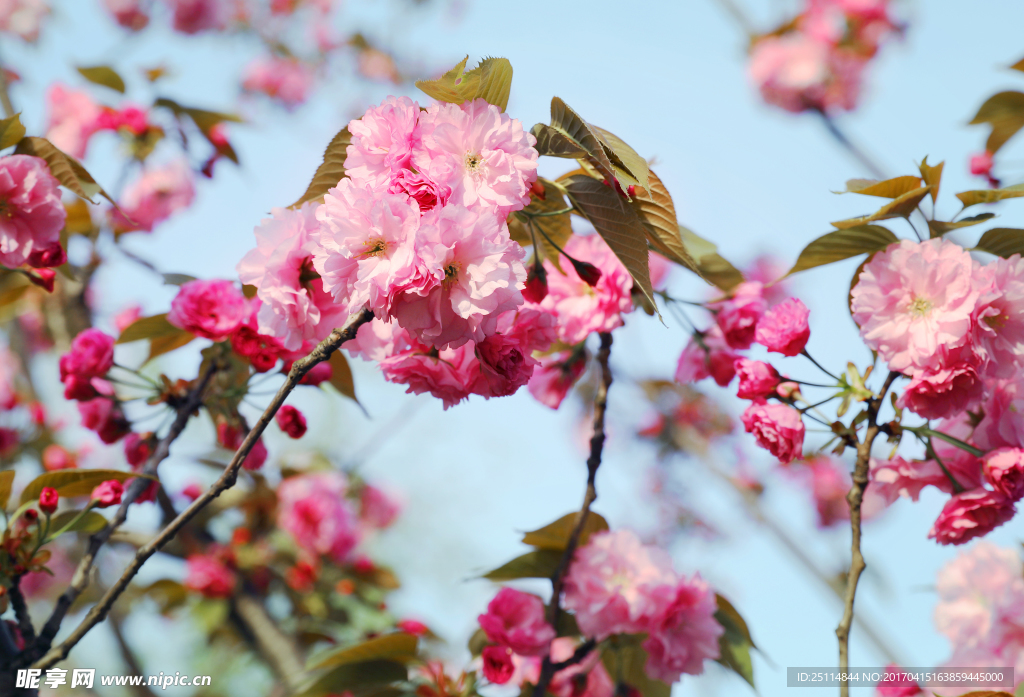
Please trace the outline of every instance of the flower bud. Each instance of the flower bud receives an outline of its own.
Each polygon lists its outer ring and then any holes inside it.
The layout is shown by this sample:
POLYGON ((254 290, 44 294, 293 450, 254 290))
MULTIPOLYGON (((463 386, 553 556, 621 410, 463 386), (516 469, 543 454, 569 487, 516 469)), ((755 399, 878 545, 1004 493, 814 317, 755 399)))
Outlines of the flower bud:
POLYGON ((39 510, 48 515, 52 515, 56 510, 59 500, 59 495, 56 489, 51 487, 44 487, 41 492, 39 498, 39 510))
POLYGON ((527 278, 525 287, 523 291, 523 296, 528 302, 539 303, 548 295, 547 273, 542 264, 537 263, 530 267, 527 278))
POLYGON ((596 286, 602 276, 602 272, 595 266, 585 261, 572 260, 573 267, 580 279, 592 287, 596 286))

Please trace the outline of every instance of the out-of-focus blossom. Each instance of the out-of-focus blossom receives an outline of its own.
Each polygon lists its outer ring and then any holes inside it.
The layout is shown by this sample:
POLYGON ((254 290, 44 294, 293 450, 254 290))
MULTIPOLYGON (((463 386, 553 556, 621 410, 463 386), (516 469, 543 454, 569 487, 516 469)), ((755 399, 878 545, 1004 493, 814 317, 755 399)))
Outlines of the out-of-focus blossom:
POLYGON ((735 363, 741 356, 728 345, 718 325, 714 325, 706 331, 693 337, 681 353, 676 369, 675 380, 683 385, 701 380, 711 376, 719 386, 726 387, 736 375, 735 363))
POLYGON ((184 160, 177 160, 160 168, 148 168, 139 179, 129 184, 121 198, 120 205, 124 215, 117 211, 113 212, 113 221, 117 230, 126 231, 142 230, 150 233, 157 224, 168 219, 177 212, 191 206, 195 193, 193 172, 184 160))
POLYGON ((293 439, 301 438, 307 432, 307 424, 305 416, 296 408, 290 405, 284 405, 278 411, 275 417, 276 422, 283 432, 293 439))
POLYGON ((98 130, 97 121, 102 112, 101 108, 86 91, 72 89, 60 83, 54 83, 48 89, 46 95, 48 117, 45 137, 64 152, 78 158, 85 157, 89 139, 98 130))
POLYGON ((312 67, 297 58, 270 56, 253 60, 246 68, 242 83, 243 89, 264 94, 288 107, 293 108, 305 102, 313 83, 314 77, 312 67))
POLYGON ((95 506, 101 508, 109 507, 121 503, 121 499, 124 492, 124 486, 119 480, 107 480, 96 486, 93 490, 90 497, 95 506))
POLYGON ((217 556, 209 554, 191 555, 186 562, 186 577, 183 585, 190 590, 197 592, 208 598, 230 598, 237 584, 237 579, 233 571, 224 564, 217 556))
POLYGON ((0 0, 0 31, 16 34, 25 41, 34 42, 38 37, 43 18, 51 11, 45 0, 0 0))
POLYGON ((532 396, 543 404, 553 409, 558 409, 568 392, 586 369, 586 354, 582 352, 570 351, 562 351, 545 357, 535 369, 528 383, 528 388, 532 396))
POLYGON ((292 536, 300 547, 317 554, 328 556, 338 563, 344 563, 359 540, 359 522, 345 497, 347 489, 347 479, 341 473, 330 472, 300 475, 285 479, 278 487, 278 525, 292 536))
POLYGON ((163 0, 173 10, 173 25, 174 29, 186 34, 193 34, 209 30, 220 30, 225 28, 230 17, 230 3, 226 0, 163 0))
POLYGON ((697 574, 691 579, 681 578, 675 587, 670 603, 653 625, 643 647, 649 655, 645 668, 647 675, 671 684, 677 681, 683 673, 697 675, 703 673, 705 660, 719 658, 719 638, 725 631, 716 619, 717 604, 714 590, 697 574))
POLYGON ((377 529, 383 529, 388 527, 394 522, 401 510, 401 507, 396 499, 374 485, 365 485, 360 492, 359 518, 364 524, 377 529))
POLYGON ((755 282, 743 282, 735 288, 732 295, 724 300, 711 304, 711 308, 715 311, 715 319, 727 344, 734 349, 748 349, 753 342, 758 323, 767 308, 767 303, 764 298, 762 284, 755 282))
POLYGON ((132 31, 138 31, 146 27, 149 22, 149 16, 142 5, 142 0, 103 0, 103 4, 118 24, 123 27, 132 31))

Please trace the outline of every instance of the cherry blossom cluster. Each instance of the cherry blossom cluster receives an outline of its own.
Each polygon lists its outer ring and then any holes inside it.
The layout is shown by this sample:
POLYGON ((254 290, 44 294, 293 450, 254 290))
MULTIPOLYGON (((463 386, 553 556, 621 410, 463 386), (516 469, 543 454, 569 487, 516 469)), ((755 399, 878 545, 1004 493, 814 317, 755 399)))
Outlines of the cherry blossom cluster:
POLYGON ((889 0, 808 0, 804 11, 777 30, 755 38, 751 49, 748 71, 750 80, 760 91, 765 101, 791 112, 814 110, 827 113, 855 108, 860 95, 864 69, 877 52, 882 41, 899 28, 889 14, 889 0))

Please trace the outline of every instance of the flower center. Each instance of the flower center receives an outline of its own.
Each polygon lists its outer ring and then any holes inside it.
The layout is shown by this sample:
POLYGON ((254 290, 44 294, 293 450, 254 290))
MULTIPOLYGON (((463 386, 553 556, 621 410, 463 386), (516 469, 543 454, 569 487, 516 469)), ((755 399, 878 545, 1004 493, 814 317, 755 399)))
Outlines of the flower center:
POLYGON ((377 257, 384 256, 387 252, 387 242, 382 238, 370 239, 366 244, 366 248, 364 252, 364 257, 377 257))
POLYGON ((457 262, 453 261, 444 267, 445 276, 442 282, 446 287, 451 285, 457 281, 461 265, 457 262))
POLYGON ((1007 313, 1005 311, 992 317, 991 315, 983 317, 984 323, 992 329, 998 331, 1004 328, 1009 318, 1007 313))
POLYGON ((467 171, 474 174, 478 170, 482 160, 479 154, 475 153, 467 153, 465 159, 465 166, 467 171))
POLYGON ((909 311, 912 316, 919 318, 927 316, 930 312, 933 306, 932 301, 922 298, 915 298, 910 305, 909 311))

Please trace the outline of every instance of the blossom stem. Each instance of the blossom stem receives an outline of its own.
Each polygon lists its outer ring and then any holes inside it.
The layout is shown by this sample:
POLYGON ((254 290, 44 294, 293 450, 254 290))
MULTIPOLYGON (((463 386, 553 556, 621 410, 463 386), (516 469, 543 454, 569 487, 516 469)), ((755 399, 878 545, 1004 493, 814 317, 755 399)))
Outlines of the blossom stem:
MULTIPOLYGON (((306 357, 294 363, 285 382, 237 450, 231 461, 219 479, 172 521, 152 540, 138 549, 135 556, 120 577, 103 595, 66 639, 35 662, 34 668, 46 669, 67 657, 72 648, 97 624, 104 620, 114 603, 122 594, 145 562, 169 542, 192 519, 222 493, 234 485, 243 463, 269 423, 302 378, 316 365, 327 360, 344 342, 353 339, 359 327, 373 319, 373 313, 365 308, 349 318, 343 327, 336 329, 306 357)), ((217 363, 213 363, 199 386, 180 409, 171 433, 160 442, 144 468, 142 473, 153 474, 157 465, 167 454, 172 434, 176 437, 183 428, 188 416, 199 404, 199 398, 217 363)), ((122 520, 127 511, 127 503, 134 500, 148 485, 147 480, 137 480, 130 488, 114 522, 122 520)), ((71 605, 68 601, 58 619, 51 617, 43 631, 50 632, 46 641, 37 640, 36 647, 45 650, 56 634, 64 614, 71 605)), ((105 540, 112 533, 113 523, 96 535, 106 534, 105 540)), ((35 660, 38 653, 33 651, 28 660, 35 660)), ((73 583, 83 575, 76 572, 73 583)), ((91 546, 89 556, 96 556, 91 546)))
POLYGON ((885 180, 886 176, 880 167, 860 148, 851 141, 842 131, 831 117, 823 111, 817 111, 830 135, 851 155, 875 177, 885 180))
POLYGON ((955 478, 934 449, 931 437, 926 438, 928 439, 923 439, 928 455, 934 459, 950 482, 953 488, 955 493, 962 493, 965 489, 955 478))
POLYGON ((835 380, 839 383, 839 378, 835 375, 826 369, 813 358, 805 348, 801 353, 808 359, 818 368, 827 375, 835 380))
POLYGON ((985 452, 965 442, 943 432, 934 430, 926 426, 918 427, 904 427, 904 430, 908 430, 919 436, 931 437, 938 438, 967 452, 979 458, 984 456, 985 452))
MULTIPOLYGON (((881 431, 877 424, 877 417, 886 394, 899 373, 890 371, 879 394, 869 399, 867 405, 866 428, 863 437, 856 445, 857 456, 852 478, 853 482, 847 496, 850 513, 851 539, 851 562, 847 577, 844 599, 844 612, 836 631, 839 647, 839 672, 847 672, 849 667, 849 635, 854 615, 854 604, 859 579, 866 566, 861 550, 861 507, 863 496, 868 484, 869 466, 873 442, 881 431)), ((849 697, 849 683, 844 680, 840 685, 840 697, 849 697)))
MULTIPOLYGON (((593 502, 597 497, 595 482, 597 472, 601 463, 604 442, 606 437, 604 428, 608 391, 612 382, 612 376, 609 364, 612 336, 610 332, 601 332, 600 337, 600 347, 597 354, 597 361, 601 369, 601 378, 594 401, 593 434, 590 440, 590 452, 587 462, 588 477, 586 491, 583 503, 561 559, 552 579, 552 595, 548 613, 548 623, 557 630, 561 612, 561 595, 565 577, 576 550, 593 502)), ((561 664, 552 663, 550 653, 543 659, 537 684, 532 697, 544 697, 551 680, 561 664)), ((586 656, 585 652, 579 660, 586 656)))
POLYGON ((575 209, 571 206, 566 208, 554 211, 549 211, 537 213, 523 211, 519 211, 523 214, 531 218, 542 217, 550 217, 570 213, 575 209))
POLYGON ((543 229, 538 226, 535 226, 531 218, 528 222, 532 233, 534 229, 542 235, 547 242, 563 256, 565 256, 568 260, 574 264, 578 264, 579 262, 568 254, 560 247, 545 233, 543 229))

